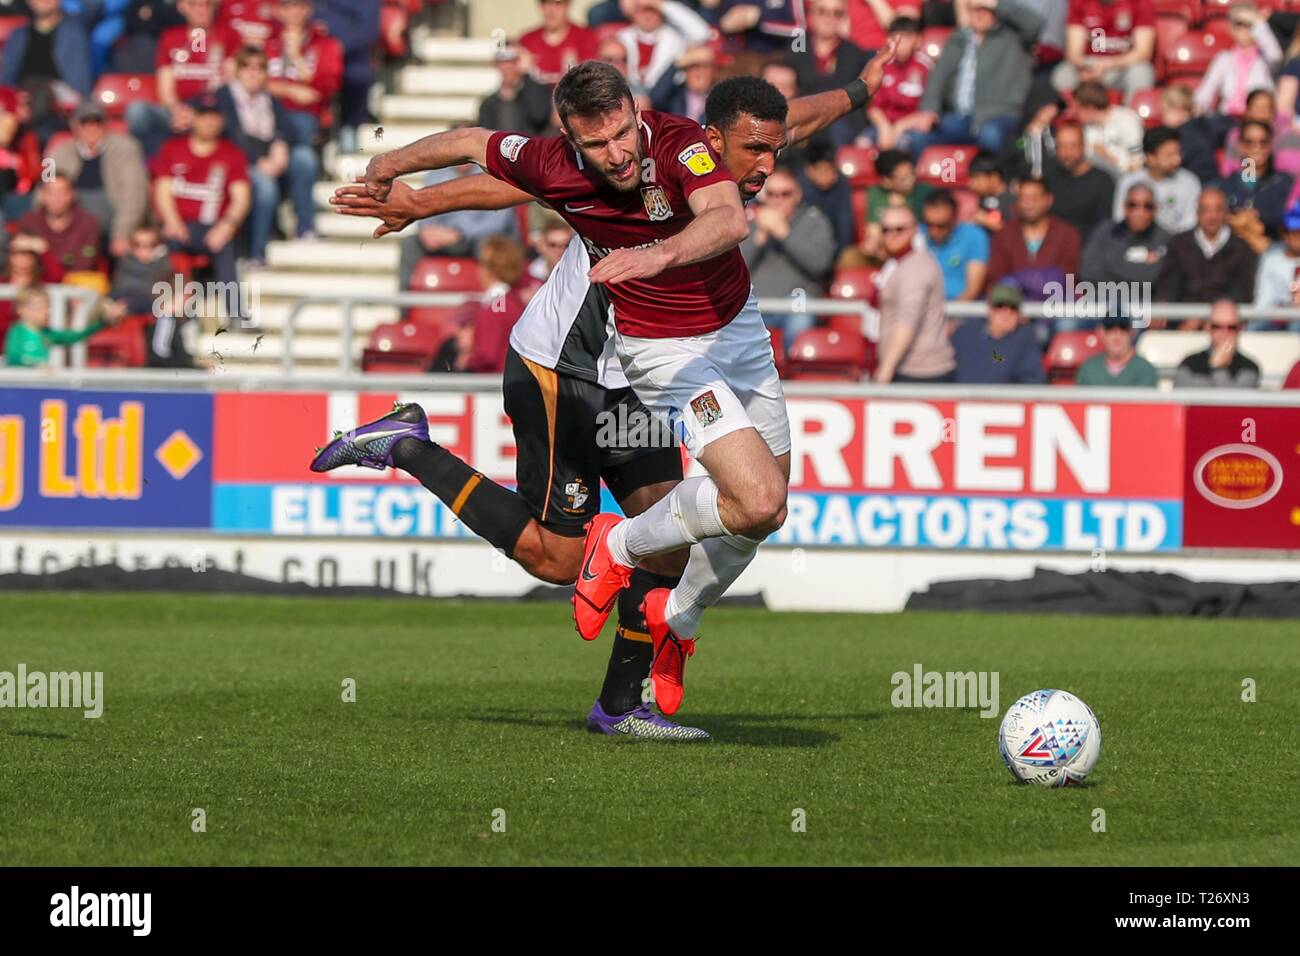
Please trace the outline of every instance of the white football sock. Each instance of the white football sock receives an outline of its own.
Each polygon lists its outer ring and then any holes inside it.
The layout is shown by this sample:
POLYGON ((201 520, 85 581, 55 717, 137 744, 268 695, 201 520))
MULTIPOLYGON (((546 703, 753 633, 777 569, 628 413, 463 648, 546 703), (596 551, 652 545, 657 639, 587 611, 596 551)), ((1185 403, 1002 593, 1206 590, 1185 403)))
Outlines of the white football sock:
POLYGON ((607 541, 613 560, 628 566, 635 566, 645 557, 682 548, 707 538, 715 538, 728 533, 719 515, 717 486, 707 475, 682 480, 671 492, 640 515, 621 522, 610 531, 607 541))
POLYGON ((681 637, 694 637, 705 609, 716 603, 747 567, 756 555, 760 542, 743 536, 728 535, 703 540, 691 548, 688 564, 679 583, 670 593, 665 608, 665 616, 674 633, 681 637))

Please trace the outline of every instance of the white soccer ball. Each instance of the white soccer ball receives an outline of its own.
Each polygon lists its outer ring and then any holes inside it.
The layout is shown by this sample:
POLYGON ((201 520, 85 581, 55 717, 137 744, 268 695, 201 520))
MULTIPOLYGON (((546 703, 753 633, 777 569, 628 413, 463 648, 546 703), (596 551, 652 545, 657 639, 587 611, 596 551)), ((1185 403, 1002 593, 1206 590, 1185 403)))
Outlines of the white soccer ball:
POLYGON ((1093 712, 1083 701, 1071 694, 1060 690, 1046 689, 1035 691, 1019 699, 1008 710, 999 727, 999 747, 1002 758, 1017 780, 1052 787, 1059 787, 1081 783, 1093 769, 1099 757, 1101 744, 1101 728, 1093 712))

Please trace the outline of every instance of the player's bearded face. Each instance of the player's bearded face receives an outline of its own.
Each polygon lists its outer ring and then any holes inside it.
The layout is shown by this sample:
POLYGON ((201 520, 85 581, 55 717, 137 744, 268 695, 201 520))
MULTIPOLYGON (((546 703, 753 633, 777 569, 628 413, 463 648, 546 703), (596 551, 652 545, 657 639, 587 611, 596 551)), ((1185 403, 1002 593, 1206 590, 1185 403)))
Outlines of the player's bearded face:
POLYGON ((629 102, 618 110, 592 117, 570 116, 567 121, 569 139, 582 156, 586 164, 602 176, 610 186, 619 191, 630 192, 642 186, 642 154, 640 114, 629 102))
POLYGON ((779 151, 788 144, 786 124, 771 120, 761 121, 751 116, 743 114, 724 132, 713 126, 707 127, 707 134, 713 147, 719 154, 724 164, 736 180, 743 200, 751 200, 760 192, 775 167, 779 151))

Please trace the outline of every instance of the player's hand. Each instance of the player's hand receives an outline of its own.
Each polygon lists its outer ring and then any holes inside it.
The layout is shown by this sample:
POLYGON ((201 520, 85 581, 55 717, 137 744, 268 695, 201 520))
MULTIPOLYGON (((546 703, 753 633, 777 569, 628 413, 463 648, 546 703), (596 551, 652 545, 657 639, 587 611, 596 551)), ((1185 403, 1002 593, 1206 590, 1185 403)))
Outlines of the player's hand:
POLYGON ((363 179, 357 178, 356 184, 339 187, 329 199, 329 203, 341 215, 378 218, 382 223, 374 230, 373 237, 378 239, 387 234, 400 232, 415 221, 417 217, 413 210, 413 195, 415 191, 411 186, 400 181, 393 181, 386 200, 377 200, 370 195, 363 179))
POLYGON ((386 154, 382 153, 373 157, 368 163, 364 178, 365 190, 370 197, 381 202, 386 200, 397 176, 386 154))
POLYGON ((864 68, 859 78, 866 84, 869 95, 874 96, 881 86, 883 82, 885 67, 894 59, 898 43, 898 35, 889 37, 883 47, 879 49, 864 68))
POLYGON ((619 249, 615 250, 595 264, 588 273, 589 282, 610 285, 634 279, 648 278, 657 275, 667 267, 666 257, 653 246, 645 249, 619 249))

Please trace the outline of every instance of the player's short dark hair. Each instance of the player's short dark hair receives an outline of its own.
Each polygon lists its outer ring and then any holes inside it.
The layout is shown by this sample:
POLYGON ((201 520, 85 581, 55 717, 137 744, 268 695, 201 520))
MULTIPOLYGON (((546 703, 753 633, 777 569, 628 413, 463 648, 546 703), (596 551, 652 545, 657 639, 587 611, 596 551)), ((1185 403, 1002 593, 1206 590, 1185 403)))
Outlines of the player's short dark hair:
POLYGON ((554 107, 563 125, 567 128, 569 116, 589 118, 615 112, 626 104, 634 102, 625 77, 612 65, 598 60, 587 60, 568 70, 557 84, 553 96, 554 107))
POLYGON ((922 207, 943 206, 956 214, 958 207, 956 199, 950 191, 946 189, 937 189, 925 198, 922 207))
POLYGON ((715 84, 706 99, 705 110, 708 124, 726 133, 742 115, 749 116, 761 122, 773 122, 786 123, 788 112, 788 102, 772 84, 758 77, 745 75, 732 77, 715 84))
POLYGON ((880 152, 875 161, 875 167, 879 176, 883 178, 891 177, 899 167, 905 164, 916 165, 911 155, 901 150, 893 149, 888 149, 880 152))
POLYGON ((1157 152, 1162 146, 1171 141, 1179 141, 1179 137, 1176 131, 1166 126, 1158 126, 1146 131, 1143 138, 1143 147, 1144 153, 1149 155, 1157 152))
POLYGON ((991 151, 980 151, 973 160, 969 168, 968 175, 996 175, 1004 179, 1006 178, 1006 172, 999 156, 991 151))

